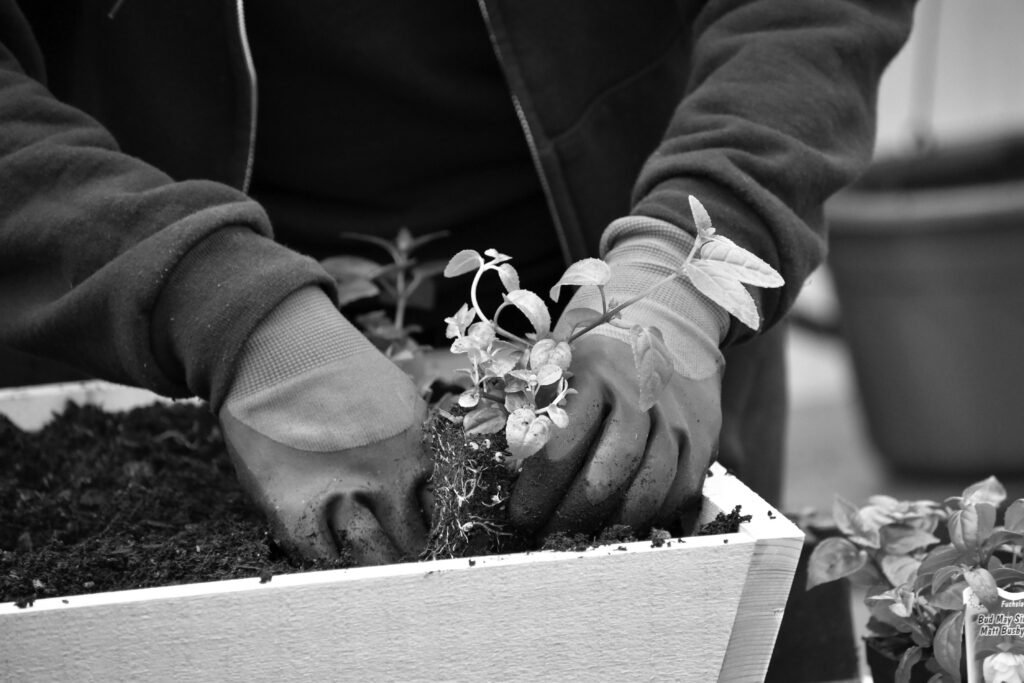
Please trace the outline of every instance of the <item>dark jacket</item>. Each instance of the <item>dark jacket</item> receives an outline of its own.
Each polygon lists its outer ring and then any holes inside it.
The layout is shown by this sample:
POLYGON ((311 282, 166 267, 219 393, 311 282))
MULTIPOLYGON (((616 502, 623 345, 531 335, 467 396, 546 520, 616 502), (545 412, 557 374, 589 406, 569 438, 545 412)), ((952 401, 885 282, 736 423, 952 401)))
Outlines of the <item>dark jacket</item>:
MULTIPOLYGON (((333 286, 317 264, 274 243, 265 212, 246 196, 259 105, 244 33, 244 0, 0 0, 0 342, 77 364, 96 375, 174 396, 198 394, 218 405, 231 379, 232 361, 255 324, 288 293, 311 283, 333 286)), ((864 169, 872 149, 877 81, 910 30, 912 0, 560 0, 481 0, 480 4, 541 178, 567 259, 593 254, 604 226, 631 211, 690 227, 688 194, 700 197, 722 232, 763 257, 784 274, 787 287, 762 293, 762 312, 768 328, 783 316, 807 276, 824 258, 823 201, 864 169)), ((727 344, 743 334, 736 324, 727 344)))

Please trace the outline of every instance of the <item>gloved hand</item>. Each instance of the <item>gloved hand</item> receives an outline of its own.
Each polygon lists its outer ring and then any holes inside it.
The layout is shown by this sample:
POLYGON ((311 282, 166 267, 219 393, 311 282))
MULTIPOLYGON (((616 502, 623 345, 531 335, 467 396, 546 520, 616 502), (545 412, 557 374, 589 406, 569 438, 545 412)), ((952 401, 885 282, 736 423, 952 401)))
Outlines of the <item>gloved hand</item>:
MULTIPOLYGON (((557 431, 542 451, 526 460, 509 503, 513 524, 544 536, 557 531, 594 533, 611 524, 628 524, 642 534, 652 525, 681 534, 693 520, 686 517, 698 511, 707 466, 715 459, 721 422, 721 380, 724 364, 718 346, 728 327, 729 316, 685 281, 677 280, 622 312, 624 321, 659 327, 674 358, 675 372, 655 405, 648 411, 640 410, 638 375, 625 330, 603 324, 574 342, 571 385, 580 393, 567 397, 568 428, 557 431)), ((613 272, 605 291, 609 297, 621 301, 645 289, 679 263, 692 243, 688 236, 667 224, 641 224, 646 230, 629 230, 605 256, 613 272)), ((556 326, 556 334, 569 331, 578 319, 600 309, 599 294, 581 288, 556 326)), ((605 242, 616 235, 615 223, 606 234, 605 242)))
POLYGON ((409 378, 344 320, 321 290, 310 288, 293 294, 269 315, 246 344, 230 391, 219 413, 222 430, 240 482, 267 515, 274 537, 287 550, 306 558, 337 557, 342 536, 359 564, 378 564, 413 558, 425 547, 429 514, 421 499, 432 466, 420 437, 426 407, 409 378))

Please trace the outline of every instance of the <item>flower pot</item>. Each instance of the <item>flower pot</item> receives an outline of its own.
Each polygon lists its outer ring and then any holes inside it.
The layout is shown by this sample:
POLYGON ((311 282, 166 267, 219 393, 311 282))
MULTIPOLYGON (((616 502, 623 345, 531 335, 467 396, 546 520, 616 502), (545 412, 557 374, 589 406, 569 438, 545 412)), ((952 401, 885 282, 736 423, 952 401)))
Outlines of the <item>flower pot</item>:
POLYGON ((1024 343, 1024 326, 1016 322, 1024 305, 1024 136, 939 149, 913 157, 879 162, 854 186, 836 196, 826 208, 831 225, 830 265, 869 432, 877 449, 898 469, 957 474, 1024 471, 1021 449, 1024 444, 1024 365, 1018 358, 1024 343))
MULTIPOLYGON (((0 605, 0 661, 11 680, 510 680, 585 678, 616 680, 759 681, 764 678, 802 543, 802 531, 717 465, 705 485, 704 523, 738 505, 752 517, 737 533, 676 539, 657 548, 647 541, 574 552, 539 552, 280 575, 264 583, 257 578, 43 599, 24 609, 9 603, 0 605)), ((0 392, 0 411, 22 427, 39 426, 69 399, 122 409, 157 399, 148 393, 96 382, 0 392)))
POLYGON ((806 590, 808 561, 813 550, 821 540, 838 533, 834 527, 824 528, 814 526, 805 529, 807 533, 765 681, 765 683, 858 683, 861 679, 853 623, 850 584, 846 581, 835 581, 806 590))
MULTIPOLYGON (((864 639, 867 664, 871 674, 873 683, 895 683, 897 670, 901 653, 891 651, 886 645, 887 639, 869 637, 864 639)), ((910 683, 927 683, 933 675, 922 662, 913 667, 911 672, 910 683)))

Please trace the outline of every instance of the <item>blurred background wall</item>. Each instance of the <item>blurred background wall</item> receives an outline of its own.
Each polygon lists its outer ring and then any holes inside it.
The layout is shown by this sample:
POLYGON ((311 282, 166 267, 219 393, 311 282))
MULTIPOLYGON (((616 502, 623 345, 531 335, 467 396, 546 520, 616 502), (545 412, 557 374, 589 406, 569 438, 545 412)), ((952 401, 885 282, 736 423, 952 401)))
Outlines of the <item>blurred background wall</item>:
POLYGON ((910 41, 890 66, 882 82, 879 100, 879 124, 876 151, 878 155, 900 154, 911 150, 920 136, 944 142, 975 138, 980 133, 1021 129, 1024 124, 1024 3, 1020 0, 920 0, 910 41))
MULTIPOLYGON (((880 91, 876 159, 907 159, 932 150, 985 141, 997 154, 1024 139, 1024 0, 920 0, 911 39, 886 72, 880 91)), ((830 510, 836 492, 855 502, 875 493, 944 499, 975 480, 966 475, 937 473, 927 465, 904 472, 894 471, 871 439, 848 340, 842 329, 822 334, 794 324, 790 337, 789 364, 792 398, 783 507, 789 512, 804 509, 830 510)), ((1010 274, 978 286, 1008 297, 1013 303, 993 312, 978 329, 964 331, 964 322, 941 318, 936 324, 954 334, 973 335, 978 340, 1010 334, 1024 335, 1024 308, 1019 277, 1010 274)), ((832 268, 826 265, 811 277, 798 302, 794 313, 828 329, 843 319, 832 268)), ((983 230, 988 219, 974 221, 977 232, 965 238, 964 244, 989 245, 1010 272, 1014 269, 1011 259, 1019 260, 1017 271, 1024 270, 1024 245, 1014 233, 1024 234, 1024 215, 1016 225, 1001 231, 1015 242, 1002 249, 983 230)), ((989 469, 1007 483, 1012 495, 1024 496, 1024 480, 1017 467, 989 469)), ((981 455, 983 435, 959 457, 983 471, 988 467, 981 455)), ((995 367, 1018 373, 1024 360, 1018 352, 994 360, 995 367)), ((879 212, 882 201, 859 196, 855 213, 879 212)), ((912 283, 905 290, 918 298, 929 295, 932 284, 912 283)), ((923 389, 914 394, 919 403, 934 404, 943 398, 923 389)), ((1024 201, 1023 184, 1015 191, 1009 187, 1006 202, 1024 201)), ((1024 153, 1007 160, 1024 177, 1024 153)), ((832 261, 841 247, 833 220, 832 261)), ((953 271, 947 280, 961 291, 968 289, 953 271)), ((913 347, 901 352, 909 363, 919 355, 913 347)), ((940 236, 925 239, 924 251, 933 249, 940 236)), ((965 166, 963 183, 977 182, 965 166)), ((944 370, 941 366, 920 371, 925 376, 944 370)), ((951 354, 943 365, 957 364, 960 359, 951 354)), ((953 201, 947 208, 958 212, 963 204, 953 201)), ((911 261, 903 266, 908 270, 924 267, 911 261)), ((1021 442, 1018 459, 1024 467, 1024 446, 1021 442)), ((959 386, 976 388, 969 378, 959 386)), ((951 193, 940 190, 936 195, 950 199, 951 193)), ((914 302, 914 314, 924 314, 914 302)), ((950 336, 941 330, 934 338, 950 336)), ((899 381, 892 375, 883 381, 899 381)), ((1024 350, 1024 340, 1015 347, 1024 350)))

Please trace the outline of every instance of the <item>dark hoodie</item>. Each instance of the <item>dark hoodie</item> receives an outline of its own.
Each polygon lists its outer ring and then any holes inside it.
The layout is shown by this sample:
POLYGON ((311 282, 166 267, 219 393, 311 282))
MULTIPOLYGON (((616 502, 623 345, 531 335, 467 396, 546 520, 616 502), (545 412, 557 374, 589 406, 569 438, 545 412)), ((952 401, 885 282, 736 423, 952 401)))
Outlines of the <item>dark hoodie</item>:
MULTIPOLYGON (((175 396, 201 395, 218 407, 231 380, 234 358, 254 327, 278 302, 303 285, 333 286, 316 262, 274 242, 266 211, 249 197, 259 106, 242 0, 37 0, 0 2, 0 342, 78 365, 94 375, 175 396)), ((721 232, 765 259, 783 274, 788 286, 764 292, 760 302, 767 329, 780 320, 825 252, 823 201, 862 172, 872 151, 877 83, 882 71, 909 34, 913 0, 562 0, 480 0, 481 25, 496 53, 561 252, 568 259, 594 254, 602 230, 613 219, 630 213, 652 216, 692 231, 687 195, 699 196, 721 232)), ((727 346, 746 334, 734 323, 727 346)))

